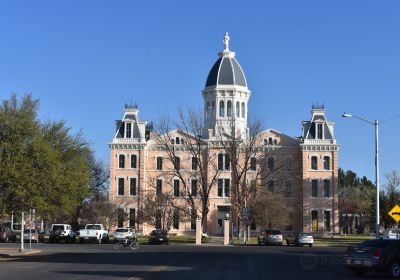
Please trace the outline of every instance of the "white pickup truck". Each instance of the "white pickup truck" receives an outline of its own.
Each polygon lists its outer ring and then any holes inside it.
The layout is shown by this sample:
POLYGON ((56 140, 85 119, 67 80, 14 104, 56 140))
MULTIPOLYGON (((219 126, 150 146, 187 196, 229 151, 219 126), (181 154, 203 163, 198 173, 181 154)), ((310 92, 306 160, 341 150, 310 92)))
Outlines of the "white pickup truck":
POLYGON ((108 232, 102 224, 87 224, 83 230, 82 228, 79 232, 79 237, 80 243, 84 243, 85 241, 94 240, 98 242, 100 244, 103 242, 108 243, 109 239, 108 232))

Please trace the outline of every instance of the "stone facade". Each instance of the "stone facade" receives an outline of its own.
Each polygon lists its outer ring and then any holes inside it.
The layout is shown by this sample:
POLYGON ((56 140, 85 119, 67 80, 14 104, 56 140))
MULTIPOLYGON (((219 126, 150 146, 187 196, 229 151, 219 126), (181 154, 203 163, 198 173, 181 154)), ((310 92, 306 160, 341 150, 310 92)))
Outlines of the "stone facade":
MULTIPOLYGON (((334 124, 327 120, 324 106, 313 106, 310 120, 302 122, 303 130, 300 137, 290 137, 274 129, 269 129, 260 133, 257 137, 257 147, 260 159, 264 155, 272 158, 272 169, 280 168, 270 179, 274 180, 274 188, 285 191, 284 203, 292 209, 291 230, 321 233, 339 233, 338 204, 338 155, 339 147, 334 137, 334 124)), ((126 215, 121 215, 120 226, 133 226, 144 233, 148 233, 154 228, 148 224, 137 223, 137 214, 142 202, 140 194, 160 184, 163 192, 172 192, 174 188, 174 181, 179 179, 168 171, 173 169, 172 163, 166 159, 166 153, 156 141, 152 131, 152 125, 139 119, 137 106, 125 106, 123 118, 116 122, 116 132, 110 146, 110 200, 116 203, 126 215), (160 158, 164 159, 160 167, 160 158)), ((206 148, 204 156, 209 165, 206 176, 210 180, 216 174, 215 168, 218 164, 218 156, 222 149, 215 144, 218 132, 232 134, 232 119, 234 123, 236 135, 244 139, 250 136, 247 121, 247 106, 250 94, 244 74, 233 53, 229 49, 229 38, 226 34, 224 41, 225 48, 212 68, 203 91, 204 105, 204 128, 202 134, 206 148)), ((222 225, 225 214, 230 213, 231 209, 230 170, 223 170, 217 174, 223 185, 219 189, 217 180, 210 193, 210 210, 208 217, 207 231, 213 235, 222 234, 222 225)), ((179 130, 168 132, 168 137, 175 139, 174 146, 180 159, 180 168, 190 170, 192 165, 191 154, 183 148, 182 140, 189 141, 191 136, 179 130)), ((185 219, 169 231, 172 233, 194 232, 193 222, 185 219)), ((249 170, 247 176, 250 183, 255 180, 261 165, 267 163, 267 158, 265 162, 258 160, 255 171, 249 170)), ((192 180, 189 171, 183 180, 192 180)), ((181 189, 183 197, 185 191, 181 189)))

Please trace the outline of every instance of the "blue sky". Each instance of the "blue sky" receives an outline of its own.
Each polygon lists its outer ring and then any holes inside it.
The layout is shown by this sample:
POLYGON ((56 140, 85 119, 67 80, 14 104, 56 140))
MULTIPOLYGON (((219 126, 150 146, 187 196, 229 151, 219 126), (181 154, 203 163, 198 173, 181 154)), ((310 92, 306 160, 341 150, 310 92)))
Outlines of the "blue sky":
MULTIPOLYGON (((73 1, 32 1, 2 0, 0 4, 0 99, 6 99, 12 91, 21 95, 29 91, 41 101, 40 114, 41 119, 64 119, 74 132, 82 129, 85 135, 92 143, 98 157, 107 162, 109 155, 108 143, 114 135, 114 120, 121 118, 124 102, 138 102, 142 119, 156 120, 164 113, 174 114, 177 107, 202 107, 202 91, 209 71, 223 47, 222 41, 225 31, 229 32, 231 40, 230 47, 244 70, 252 94, 249 106, 249 115, 265 120, 265 127, 271 127, 291 136, 299 136, 301 132, 301 120, 309 120, 311 105, 316 102, 324 103, 327 109, 328 118, 336 123, 335 135, 341 145, 340 166, 374 179, 374 148, 373 127, 354 119, 342 119, 341 114, 346 111, 372 119, 385 120, 400 113, 400 1, 337 0, 333 1, 73 1)), ((397 142, 400 137, 400 117, 384 124, 381 129, 382 176, 392 169, 400 169, 400 150, 397 142)))

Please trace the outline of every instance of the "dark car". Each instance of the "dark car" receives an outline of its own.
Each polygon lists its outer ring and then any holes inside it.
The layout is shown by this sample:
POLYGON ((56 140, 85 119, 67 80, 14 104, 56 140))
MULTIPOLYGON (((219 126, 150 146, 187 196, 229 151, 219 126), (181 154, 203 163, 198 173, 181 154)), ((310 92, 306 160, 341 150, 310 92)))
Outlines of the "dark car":
POLYGON ((149 237, 149 244, 161 244, 165 243, 165 244, 169 245, 169 236, 166 230, 161 230, 157 229, 152 231, 149 237))
POLYGON ((393 279, 400 279, 400 240, 390 240, 378 239, 376 240, 372 240, 366 241, 356 246, 348 247, 345 254, 345 266, 352 271, 355 275, 360 276, 364 275, 369 271, 375 271, 389 274, 393 279))
POLYGON ((16 233, 11 230, 11 229, 7 227, 3 227, 1 228, 0 229, 0 241, 2 241, 6 242, 11 241, 16 242, 17 236, 16 238, 16 233))

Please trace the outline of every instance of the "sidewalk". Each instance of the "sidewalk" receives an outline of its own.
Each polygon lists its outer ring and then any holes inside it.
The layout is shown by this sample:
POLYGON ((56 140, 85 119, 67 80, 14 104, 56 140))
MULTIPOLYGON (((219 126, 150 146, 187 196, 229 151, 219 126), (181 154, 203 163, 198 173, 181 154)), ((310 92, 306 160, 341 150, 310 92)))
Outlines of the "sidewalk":
POLYGON ((22 252, 19 251, 19 248, 8 248, 0 247, 0 259, 5 258, 7 258, 16 257, 29 255, 39 253, 41 252, 41 250, 33 249, 32 250, 26 249, 22 252))

